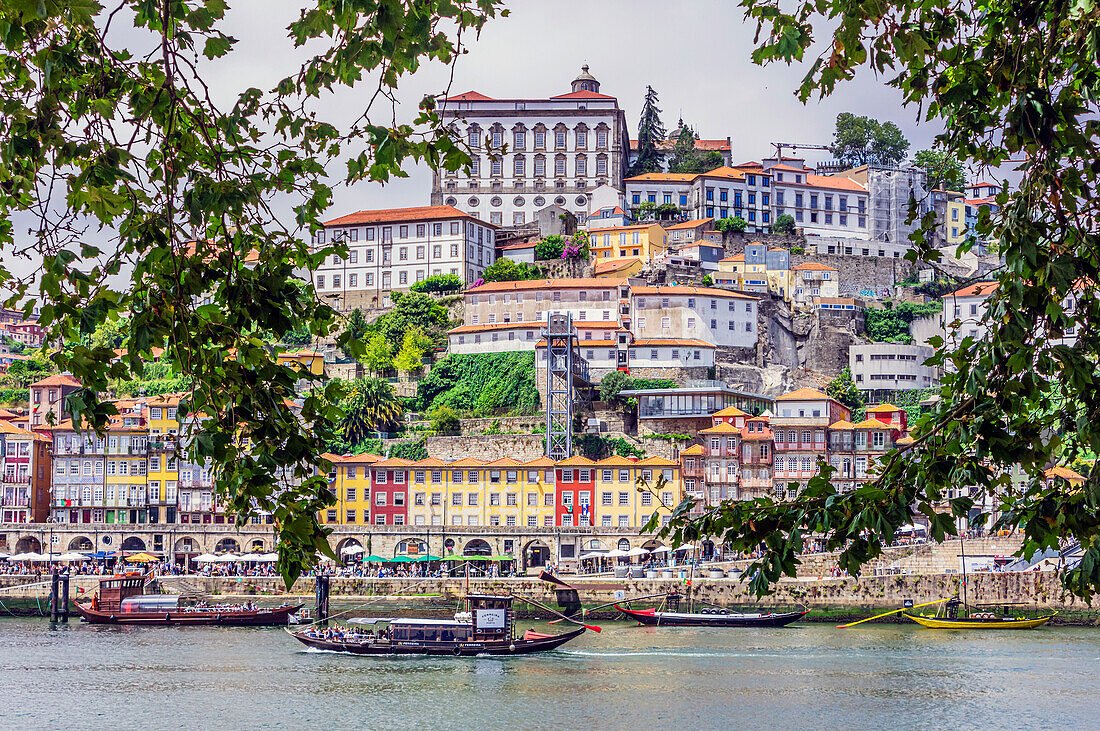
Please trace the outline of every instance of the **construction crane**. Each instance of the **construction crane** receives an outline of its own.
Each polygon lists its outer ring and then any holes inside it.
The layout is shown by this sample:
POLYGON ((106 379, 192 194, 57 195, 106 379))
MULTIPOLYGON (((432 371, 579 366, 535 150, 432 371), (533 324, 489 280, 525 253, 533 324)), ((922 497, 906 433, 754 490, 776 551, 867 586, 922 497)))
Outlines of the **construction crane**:
POLYGON ((776 152, 776 159, 781 162, 783 158, 783 151, 785 147, 793 150, 801 149, 822 150, 831 151, 831 146, 790 143, 771 143, 776 152))

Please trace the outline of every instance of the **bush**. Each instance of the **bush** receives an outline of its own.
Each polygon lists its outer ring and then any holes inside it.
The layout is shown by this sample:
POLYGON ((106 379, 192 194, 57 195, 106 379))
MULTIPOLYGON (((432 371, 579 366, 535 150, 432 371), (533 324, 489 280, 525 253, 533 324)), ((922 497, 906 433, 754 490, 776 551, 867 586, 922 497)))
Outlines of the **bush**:
POLYGON ((599 390, 600 400, 607 403, 614 402, 619 400, 618 396, 621 391, 630 389, 631 379, 629 375, 625 372, 616 370, 604 376, 600 383, 599 390))
POLYGON ((396 444, 390 447, 387 456, 389 458, 398 458, 416 461, 427 459, 429 455, 426 448, 426 440, 422 438, 414 442, 402 443, 396 444))
POLYGON ((29 402, 29 388, 2 388, 0 391, 0 404, 24 404, 29 402))
POLYGON ((596 460, 611 456, 645 458, 645 451, 634 447, 630 442, 620 437, 611 437, 587 433, 574 437, 574 446, 580 451, 583 456, 596 460))
POLYGON ((429 416, 432 429, 439 434, 458 434, 461 429, 461 423, 457 413, 454 409, 447 405, 441 404, 433 409, 429 416))
POLYGON ((737 217, 733 218, 723 218, 715 222, 715 229, 724 233, 729 232, 744 232, 747 228, 747 222, 742 218, 737 217))
POLYGON ((419 293, 446 294, 460 291, 464 286, 461 278, 453 274, 445 274, 443 275, 434 275, 427 278, 410 286, 410 290, 419 293))
POLYGON ((941 313, 943 304, 938 301, 927 304, 903 303, 895 307, 888 301, 886 309, 866 309, 865 314, 865 332, 868 337, 877 342, 894 342, 910 344, 914 341, 909 332, 909 324, 915 320, 941 313))
POLYGON ((560 259, 565 245, 564 239, 558 235, 550 235, 538 242, 535 247, 535 258, 541 260, 560 259))
POLYGON ((542 268, 522 262, 516 262, 507 258, 500 258, 485 270, 482 277, 486 282, 498 282, 519 281, 537 279, 543 277, 542 268))
POLYGON ((772 226, 772 231, 776 233, 780 233, 784 234, 793 232, 795 228, 795 219, 789 214, 784 213, 778 216, 775 220, 772 226))
POLYGON ((704 275, 701 281, 701 285, 708 287, 713 286, 713 278, 708 274, 704 275))

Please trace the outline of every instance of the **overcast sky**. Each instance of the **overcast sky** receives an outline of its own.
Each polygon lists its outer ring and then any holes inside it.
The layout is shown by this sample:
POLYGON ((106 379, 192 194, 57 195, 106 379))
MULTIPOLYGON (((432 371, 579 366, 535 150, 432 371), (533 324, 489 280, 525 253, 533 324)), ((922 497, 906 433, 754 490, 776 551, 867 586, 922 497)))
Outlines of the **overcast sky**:
MULTIPOLYGON (((750 61, 755 25, 745 22, 743 12, 732 0, 694 0, 672 4, 664 0, 556 0, 552 2, 509 2, 510 17, 490 21, 467 55, 457 61, 452 92, 475 90, 492 97, 546 97, 567 92, 584 62, 601 83, 601 92, 617 97, 635 136, 643 94, 648 83, 659 93, 665 126, 672 129, 680 115, 705 138, 732 138, 734 160, 759 159, 771 153, 771 142, 830 144, 836 115, 845 110, 897 123, 913 144, 912 151, 929 146, 937 129, 915 123, 916 109, 901 109, 899 94, 870 75, 844 87, 829 100, 802 105, 793 94, 805 70, 778 65, 762 69, 750 61)), ((233 54, 233 73, 222 76, 234 88, 250 83, 267 89, 286 68, 273 63, 272 37, 285 38, 284 26, 296 15, 299 4, 288 0, 239 1, 229 18, 228 31, 241 40, 233 54)), ((382 186, 363 183, 337 192, 332 214, 340 215, 354 210, 428 204, 432 177, 424 167, 405 179, 382 186)), ((450 71, 437 64, 429 65, 401 85, 410 119, 422 94, 443 91, 450 71)), ((356 95, 341 95, 339 103, 354 107, 356 95)))

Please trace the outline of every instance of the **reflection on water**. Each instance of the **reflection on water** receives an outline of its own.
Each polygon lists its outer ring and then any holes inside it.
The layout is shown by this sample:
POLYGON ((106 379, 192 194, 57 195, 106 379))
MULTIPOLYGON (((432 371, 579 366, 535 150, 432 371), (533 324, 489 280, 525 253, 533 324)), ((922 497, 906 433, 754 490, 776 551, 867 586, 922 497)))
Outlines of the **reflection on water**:
POLYGON ((249 629, 100 627, 75 624, 53 630, 40 620, 2 620, 0 628, 0 728, 96 726, 189 728, 358 727, 520 728, 811 727, 839 728, 928 727, 1090 727, 1100 713, 1093 682, 1100 665, 1100 630, 1055 627, 1019 632, 939 632, 908 625, 870 625, 843 632, 828 625, 798 625, 783 629, 642 628, 622 623, 605 623, 603 634, 588 633, 554 653, 512 658, 367 658, 307 650, 281 631, 249 629))

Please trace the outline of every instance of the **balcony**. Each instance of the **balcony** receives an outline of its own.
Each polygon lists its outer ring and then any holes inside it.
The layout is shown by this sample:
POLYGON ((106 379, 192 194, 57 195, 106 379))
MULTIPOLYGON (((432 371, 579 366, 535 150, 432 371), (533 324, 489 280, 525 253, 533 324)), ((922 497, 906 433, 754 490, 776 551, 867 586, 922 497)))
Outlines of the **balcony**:
POLYGON ((14 475, 9 475, 5 474, 2 478, 2 484, 9 485, 28 485, 32 482, 30 476, 22 477, 18 477, 14 475))
POLYGON ((775 442, 774 447, 776 451, 805 451, 824 452, 826 449, 826 442, 822 441, 818 442, 775 442))
POLYGON ((747 457, 742 457, 741 462, 742 466, 759 466, 770 467, 772 463, 773 459, 771 454, 764 455, 754 454, 747 457))
POLYGON ((701 478, 704 476, 705 470, 703 466, 699 465, 698 466, 688 467, 685 466, 682 470, 683 476, 689 478, 701 478))

